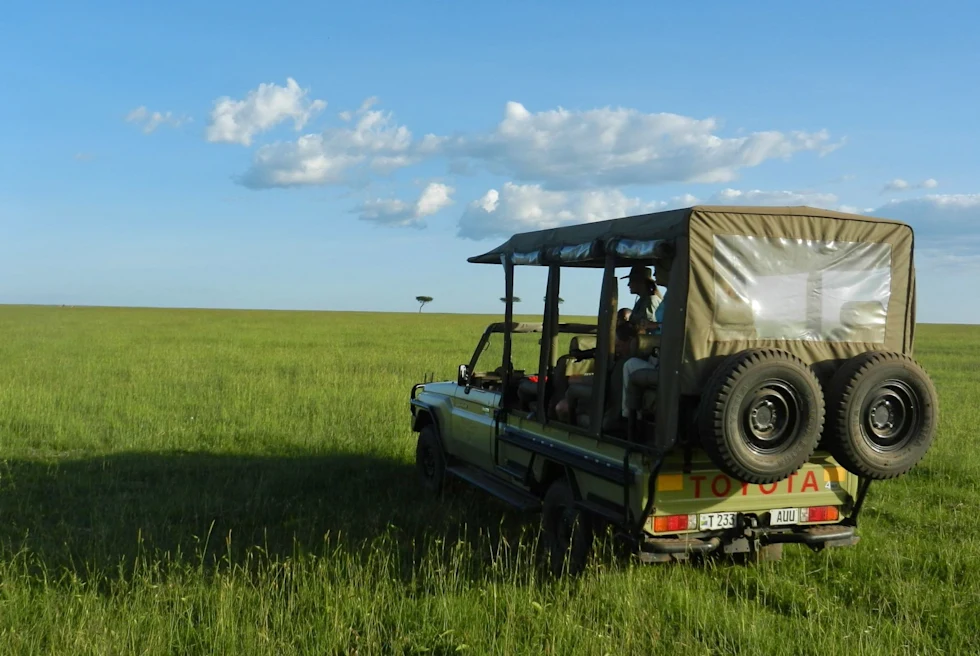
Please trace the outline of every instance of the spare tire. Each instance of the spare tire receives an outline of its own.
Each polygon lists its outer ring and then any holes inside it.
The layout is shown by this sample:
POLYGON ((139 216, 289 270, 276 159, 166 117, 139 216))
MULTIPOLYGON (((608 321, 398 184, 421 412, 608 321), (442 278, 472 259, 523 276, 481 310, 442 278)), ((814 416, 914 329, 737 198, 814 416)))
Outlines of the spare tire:
POLYGON ((802 360, 791 354, 777 349, 752 349, 736 354, 724 362, 713 375, 705 388, 699 414, 699 429, 702 445, 715 463, 721 470, 743 482, 759 484, 770 483, 785 479, 807 462, 815 450, 823 429, 825 405, 821 385, 813 372, 802 360))
POLYGON ((836 374, 828 389, 828 405, 831 418, 828 434, 830 449, 841 465, 856 475, 877 480, 894 478, 906 473, 921 460, 933 442, 938 424, 938 395, 926 372, 909 356, 892 352, 869 352, 848 360, 836 374))

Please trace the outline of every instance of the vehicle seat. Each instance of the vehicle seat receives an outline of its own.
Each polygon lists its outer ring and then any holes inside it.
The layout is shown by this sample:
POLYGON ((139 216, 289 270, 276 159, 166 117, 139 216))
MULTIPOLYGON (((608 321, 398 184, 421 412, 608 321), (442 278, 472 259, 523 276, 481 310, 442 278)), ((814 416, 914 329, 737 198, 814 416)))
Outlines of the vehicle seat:
POLYGON ((653 355, 659 348, 661 337, 660 335, 654 335, 642 334, 635 337, 631 340, 630 347, 630 356, 646 359, 653 355))
POLYGON ((538 392, 538 382, 527 378, 522 378, 518 385, 517 393, 520 409, 527 411, 532 410, 536 401, 538 392))
POLYGON ((587 381, 575 382, 570 383, 567 392, 567 397, 572 417, 575 424, 582 427, 588 428, 589 424, 590 408, 590 402, 592 395, 592 375, 587 381))
MULTIPOLYGON (((654 369, 641 369, 636 371, 631 375, 628 390, 624 390, 627 409, 636 410, 644 414, 652 414, 656 407, 657 389, 659 382, 659 368, 654 369)), ((631 357, 647 359, 659 351, 660 335, 640 335, 632 340, 630 349, 631 357)))
POLYGON ((885 335, 885 307, 878 301, 853 301, 842 304, 840 315, 840 321, 845 333, 845 340, 850 342, 883 343, 885 335))
POLYGON ((596 337, 577 335, 570 340, 569 353, 558 358, 554 372, 554 383, 552 395, 548 405, 548 417, 557 418, 555 410, 558 403, 567 393, 571 380, 580 380, 584 377, 591 377, 594 371, 595 362, 593 358, 577 360, 595 347, 597 342, 596 337))

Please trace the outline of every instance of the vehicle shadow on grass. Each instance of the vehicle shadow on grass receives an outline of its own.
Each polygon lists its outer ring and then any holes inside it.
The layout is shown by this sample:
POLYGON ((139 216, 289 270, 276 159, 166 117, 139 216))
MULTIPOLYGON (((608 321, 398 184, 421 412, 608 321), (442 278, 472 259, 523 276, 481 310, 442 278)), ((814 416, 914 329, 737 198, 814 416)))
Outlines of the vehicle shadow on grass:
POLYGON ((140 560, 213 570, 224 562, 238 564, 282 559, 302 554, 327 555, 339 547, 356 556, 367 558, 373 544, 397 553, 398 574, 411 579, 425 552, 435 545, 463 544, 476 557, 470 574, 481 575, 481 560, 491 559, 486 547, 519 542, 535 520, 515 514, 474 491, 455 486, 441 499, 432 498, 421 487, 412 463, 372 455, 352 454, 284 457, 151 452, 117 454, 94 458, 48 462, 12 459, 0 464, 0 548, 6 561, 20 554, 33 568, 42 567, 49 572, 71 572, 79 577, 111 580, 140 560))

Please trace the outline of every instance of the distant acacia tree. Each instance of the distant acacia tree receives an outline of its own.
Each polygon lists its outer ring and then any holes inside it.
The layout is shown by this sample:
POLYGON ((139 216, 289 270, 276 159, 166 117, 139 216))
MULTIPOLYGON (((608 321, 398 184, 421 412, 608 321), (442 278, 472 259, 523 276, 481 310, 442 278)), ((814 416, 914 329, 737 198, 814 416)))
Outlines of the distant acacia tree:
MULTIPOLYGON (((513 297, 513 303, 517 303, 521 302, 521 298, 516 296, 513 297)), ((507 301, 507 297, 501 297, 500 300, 501 302, 506 303, 507 301)))
POLYGON ((423 307, 434 300, 433 297, 427 296, 418 296, 414 299, 420 303, 419 313, 421 313, 423 307))
MULTIPOLYGON (((560 305, 564 303, 564 299, 562 297, 558 297, 558 304, 560 305)), ((546 297, 542 299, 546 302, 546 297)))

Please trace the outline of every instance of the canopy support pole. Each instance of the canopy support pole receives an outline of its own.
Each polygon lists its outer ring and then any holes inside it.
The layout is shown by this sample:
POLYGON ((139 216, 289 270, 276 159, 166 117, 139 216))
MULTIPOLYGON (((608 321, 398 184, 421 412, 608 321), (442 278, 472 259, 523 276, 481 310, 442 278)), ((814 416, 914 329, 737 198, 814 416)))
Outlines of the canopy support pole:
POLYGON ((540 350, 538 374, 536 412, 538 421, 544 424, 548 422, 546 393, 550 381, 553 388, 553 381, 545 380, 553 374, 554 351, 556 347, 558 328, 558 297, 560 285, 560 265, 550 265, 546 290, 544 315, 542 324, 543 328, 540 343, 540 350))
POLYGON ((618 301, 618 282, 615 272, 615 253, 607 253, 599 307, 596 359, 589 430, 597 439, 601 437, 608 375, 615 351, 616 308, 618 301))
POLYGON ((505 275, 505 325, 503 349, 502 407, 506 409, 512 407, 512 379, 513 375, 512 356, 513 305, 514 289, 514 265, 510 255, 502 256, 505 275))

